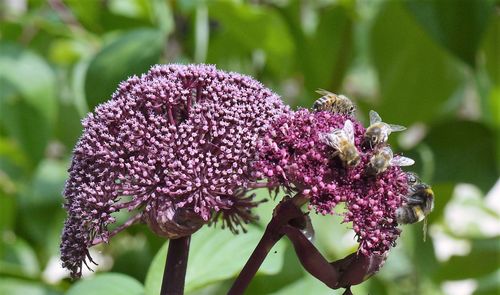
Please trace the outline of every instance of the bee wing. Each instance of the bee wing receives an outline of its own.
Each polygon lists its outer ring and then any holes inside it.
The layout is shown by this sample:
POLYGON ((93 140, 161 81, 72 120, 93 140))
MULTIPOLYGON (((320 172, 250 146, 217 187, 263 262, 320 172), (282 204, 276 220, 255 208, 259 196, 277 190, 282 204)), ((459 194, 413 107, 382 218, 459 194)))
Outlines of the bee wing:
POLYGON ((341 130, 335 130, 335 131, 328 133, 324 133, 320 135, 320 140, 324 142, 326 144, 334 148, 334 149, 338 149, 339 147, 340 139, 341 135, 340 137, 341 130))
POLYGON ((382 148, 381 148, 379 152, 380 153, 385 157, 391 160, 392 162, 393 158, 393 153, 390 147, 386 146, 382 148))
POLYGON ((379 122, 382 122, 382 120, 378 113, 376 111, 372 110, 370 110, 369 115, 370 121, 370 125, 372 125, 379 122))
POLYGON ((391 166, 410 166, 414 164, 415 162, 414 160, 406 157, 400 156, 396 156, 390 161, 391 166))
POLYGON ((347 138, 350 143, 354 144, 354 127, 351 121, 350 120, 346 120, 344 124, 343 131, 344 131, 347 138))
POLYGON ((390 124, 388 124, 391 131, 394 132, 406 130, 406 127, 398 125, 390 124))
POLYGON ((324 96, 334 95, 333 93, 323 89, 319 88, 316 90, 316 94, 317 93, 324 96))

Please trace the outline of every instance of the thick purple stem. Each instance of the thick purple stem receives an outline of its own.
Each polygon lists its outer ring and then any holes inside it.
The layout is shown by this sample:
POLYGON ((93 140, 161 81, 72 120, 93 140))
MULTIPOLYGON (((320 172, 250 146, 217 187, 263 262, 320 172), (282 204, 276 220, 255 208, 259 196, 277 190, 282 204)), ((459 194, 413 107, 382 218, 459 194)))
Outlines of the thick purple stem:
POLYGON ((339 260, 330 263, 326 259, 317 249, 303 234, 300 230, 292 226, 286 226, 282 229, 292 243, 299 260, 303 266, 308 272, 331 288, 335 289, 340 288, 345 288, 349 289, 350 286, 358 284, 366 280, 378 271, 385 260, 386 255, 376 255, 366 256, 361 253, 355 252, 339 260))
POLYGON ((228 292, 228 295, 238 295, 244 292, 260 267, 268 253, 276 243, 278 241, 283 237, 282 227, 290 222, 290 220, 303 217, 303 213, 299 208, 305 201, 301 195, 297 195, 293 198, 285 198, 276 208, 274 212, 273 217, 267 226, 265 231, 261 239, 248 260, 244 267, 228 292))
POLYGON ((312 275, 332 289, 346 288, 345 294, 352 294, 350 290, 350 286, 359 284, 367 279, 377 272, 387 256, 383 255, 376 255, 366 256, 361 253, 355 252, 339 260, 330 263, 317 249, 306 236, 303 229, 297 227, 298 224, 306 222, 304 213, 300 209, 305 200, 302 196, 298 195, 293 198, 285 198, 276 208, 274 212, 273 217, 266 228, 264 234, 259 243, 230 289, 227 295, 238 295, 243 294, 267 255, 276 242, 285 235, 289 238, 293 245, 299 260, 305 269, 312 275))
POLYGON ((330 264, 316 248, 304 235, 300 230, 292 226, 285 226, 283 230, 292 243, 299 259, 304 268, 312 275, 332 289, 338 288, 338 280, 340 275, 336 268, 332 267, 330 264))
POLYGON ((189 252, 190 240, 191 236, 186 236, 176 239, 170 239, 169 244, 166 261, 163 277, 160 295, 182 295, 184 291, 185 278, 189 252))

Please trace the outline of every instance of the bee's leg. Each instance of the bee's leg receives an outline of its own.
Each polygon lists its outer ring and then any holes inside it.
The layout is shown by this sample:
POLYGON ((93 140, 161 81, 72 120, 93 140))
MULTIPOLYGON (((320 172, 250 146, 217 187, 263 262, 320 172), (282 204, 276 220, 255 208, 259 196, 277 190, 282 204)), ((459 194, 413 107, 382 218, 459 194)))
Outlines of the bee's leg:
POLYGON ((428 217, 424 218, 423 229, 423 239, 424 243, 426 241, 427 229, 427 218, 428 217))

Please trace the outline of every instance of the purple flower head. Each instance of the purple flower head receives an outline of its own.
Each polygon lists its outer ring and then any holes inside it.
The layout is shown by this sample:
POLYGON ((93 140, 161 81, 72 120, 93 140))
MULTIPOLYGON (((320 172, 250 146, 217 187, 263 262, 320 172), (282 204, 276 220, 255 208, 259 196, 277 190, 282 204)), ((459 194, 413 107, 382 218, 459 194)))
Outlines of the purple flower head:
POLYGON ((402 198, 408 191, 408 175, 395 165, 387 167, 385 171, 376 175, 368 175, 370 161, 376 152, 377 148, 363 147, 363 139, 366 129, 352 116, 335 114, 326 111, 312 112, 302 109, 294 113, 288 113, 275 120, 258 145, 261 155, 260 160, 255 163, 256 177, 266 178, 270 187, 282 186, 289 192, 300 193, 309 199, 310 207, 322 214, 335 214, 338 203, 346 203, 347 210, 344 214, 344 222, 351 222, 360 244, 360 251, 366 255, 376 254, 381 256, 394 245, 400 231, 397 227, 395 212, 402 203, 402 198), (348 120, 353 123, 354 144, 359 154, 359 164, 348 167, 339 156, 335 156, 335 149, 325 141, 325 135, 343 129, 348 120))
POLYGON ((221 216, 223 224, 233 230, 239 225, 252 219, 250 209, 257 205, 246 194, 246 190, 255 180, 250 170, 250 164, 256 160, 256 144, 274 118, 289 111, 283 104, 278 96, 250 77, 218 70, 214 66, 200 65, 163 65, 153 67, 148 73, 138 77, 134 76, 119 85, 111 100, 97 107, 83 122, 84 132, 76 146, 64 193, 66 199, 65 208, 68 212, 62 237, 61 250, 63 265, 70 270, 74 277, 80 276, 82 265, 89 256, 88 247, 101 242, 107 242, 110 236, 133 223, 140 221, 146 222, 156 234, 169 238, 174 238, 191 234, 203 225, 221 216), (110 232, 107 227, 116 221, 111 214, 122 209, 137 213, 129 221, 110 232))

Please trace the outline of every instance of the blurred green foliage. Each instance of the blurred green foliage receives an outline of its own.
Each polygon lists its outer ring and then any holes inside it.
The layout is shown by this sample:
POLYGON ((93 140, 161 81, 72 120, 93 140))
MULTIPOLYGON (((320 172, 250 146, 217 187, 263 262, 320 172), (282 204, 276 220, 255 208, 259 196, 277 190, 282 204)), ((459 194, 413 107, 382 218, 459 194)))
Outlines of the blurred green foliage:
MULTIPOLYGON (((0 294, 158 294, 166 246, 143 226, 136 226, 114 238, 111 243, 95 251, 101 264, 95 275, 75 283, 68 280, 60 268, 58 246, 64 218, 61 195, 72 150, 82 130, 80 121, 90 109, 110 98, 118 83, 131 75, 143 73, 155 63, 212 63, 222 69, 250 74, 269 86, 293 106, 310 107, 317 96, 314 89, 321 88, 346 94, 358 102, 360 116, 366 121, 367 110, 376 109, 387 122, 410 125, 410 130, 390 139, 399 151, 418 160, 415 168, 436 191, 436 208, 430 218, 432 236, 424 244, 420 225, 407 226, 382 271, 364 284, 353 289, 356 294, 454 294, 449 283, 469 279, 472 294, 497 294, 500 283, 499 235, 500 213, 491 204, 500 201, 500 189, 484 198, 498 180, 500 165, 500 3, 486 0, 373 1, 353 0, 304 0, 216 1, 176 0, 0 0, 0 294), (460 252, 445 249, 449 257, 442 257, 443 236, 466 249, 460 252), (468 221, 461 228, 455 221, 457 216, 468 221), (488 222, 494 224, 493 230, 486 230, 488 222), (462 183, 472 184, 465 189, 462 183)), ((272 200, 256 209, 262 221, 249 227, 249 233, 235 236, 218 228, 206 227, 194 235, 186 283, 187 294, 224 294, 257 242, 275 204, 272 200)), ((283 240, 273 250, 248 290, 248 294, 336 294, 304 272, 287 241, 283 240)), ((338 216, 313 215, 318 248, 332 260, 352 252, 356 246, 347 225, 341 225, 338 216)), ((259 192, 260 198, 268 198, 267 192, 259 192)))

